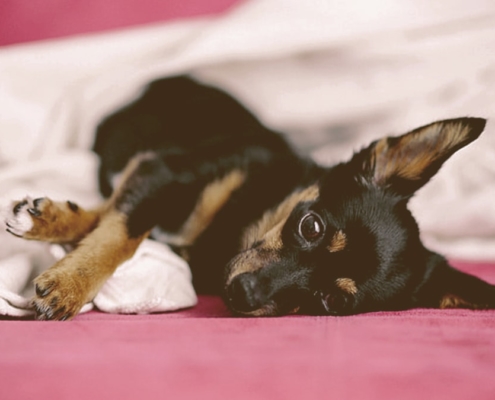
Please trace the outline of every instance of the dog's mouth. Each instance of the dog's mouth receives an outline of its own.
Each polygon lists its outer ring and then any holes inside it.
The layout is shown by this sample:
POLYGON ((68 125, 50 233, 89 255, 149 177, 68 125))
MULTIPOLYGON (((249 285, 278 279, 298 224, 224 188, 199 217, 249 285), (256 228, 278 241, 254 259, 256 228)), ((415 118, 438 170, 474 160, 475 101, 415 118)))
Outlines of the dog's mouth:
MULTIPOLYGON (((276 303, 272 301, 261 307, 254 310, 248 311, 239 310, 234 307, 230 307, 231 311, 236 315, 241 316, 249 316, 256 317, 269 316, 273 316, 278 315, 278 307, 276 303)), ((229 298, 229 304, 233 303, 229 298)))
POLYGON ((294 314, 327 315, 347 315, 353 312, 354 295, 338 289, 332 290, 321 290, 311 291, 292 288, 280 288, 276 290, 270 285, 268 285, 253 274, 243 273, 235 277, 227 286, 225 292, 226 303, 233 314, 238 316, 255 317, 261 317, 278 316, 294 314))
POLYGON ((256 317, 265 317, 286 315, 290 315, 297 314, 301 310, 301 306, 297 306, 286 312, 282 312, 276 302, 270 301, 269 303, 255 310, 251 311, 239 311, 234 308, 230 307, 231 311, 237 316, 256 317))
POLYGON ((298 295, 291 290, 279 290, 275 291, 271 286, 265 282, 261 281, 253 274, 245 273, 237 276, 228 284, 225 290, 225 296, 227 305, 234 314, 240 316, 251 316, 255 317, 268 316, 277 316, 298 313, 301 305, 297 303, 298 295))

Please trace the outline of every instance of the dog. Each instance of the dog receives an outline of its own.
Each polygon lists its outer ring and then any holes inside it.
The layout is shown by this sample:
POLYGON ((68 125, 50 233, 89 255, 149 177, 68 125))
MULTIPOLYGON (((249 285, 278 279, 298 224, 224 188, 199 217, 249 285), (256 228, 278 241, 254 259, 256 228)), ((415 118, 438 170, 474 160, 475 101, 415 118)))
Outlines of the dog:
POLYGON ((87 210, 70 201, 59 203, 48 198, 26 199, 12 203, 12 215, 6 222, 8 232, 21 238, 56 243, 73 247, 73 251, 35 279, 36 293, 32 303, 38 320, 67 320, 73 318, 85 303, 91 300, 120 263, 131 257, 143 239, 149 236, 171 246, 191 267, 197 292, 222 294, 232 314, 243 316, 274 316, 298 313, 316 315, 346 315, 383 310, 401 310, 417 307, 442 308, 495 308, 495 286, 451 267, 444 257, 425 248, 420 239, 418 225, 407 207, 408 200, 434 175, 451 155, 477 138, 484 129, 486 120, 479 118, 459 118, 435 122, 400 136, 381 138, 355 154, 349 161, 330 167, 323 167, 299 155, 280 134, 266 127, 240 103, 222 90, 201 83, 188 76, 176 76, 152 82, 139 99, 104 119, 97 128, 94 150, 100 157, 99 184, 106 201, 98 209, 87 210))

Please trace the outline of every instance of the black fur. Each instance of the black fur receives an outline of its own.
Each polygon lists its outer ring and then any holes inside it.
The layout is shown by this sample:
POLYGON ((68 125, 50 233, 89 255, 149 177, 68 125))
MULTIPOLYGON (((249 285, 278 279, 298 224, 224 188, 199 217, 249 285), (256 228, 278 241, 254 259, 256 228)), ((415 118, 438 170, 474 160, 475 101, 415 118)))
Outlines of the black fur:
MULTIPOLYGON (((108 197, 112 191, 112 178, 122 170, 133 156, 147 151, 150 155, 124 183, 115 207, 128 215, 128 230, 131 237, 138 236, 157 225, 164 231, 177 232, 192 212, 200 194, 208 184, 235 169, 244 170, 246 178, 198 239, 187 250, 195 287, 200 292, 223 294, 234 313, 248 314, 264 308, 264 315, 283 314, 294 311, 316 314, 347 314, 377 310, 404 309, 414 307, 439 307, 446 294, 462 298, 462 307, 495 307, 495 289, 485 282, 455 270, 440 256, 426 249, 420 241, 418 227, 407 207, 407 202, 417 189, 426 183, 448 157, 478 136, 484 128, 484 119, 467 118, 442 122, 467 126, 471 134, 433 160, 416 179, 406 179, 398 173, 385 181, 377 177, 374 152, 377 142, 354 156, 351 161, 329 168, 323 168, 297 154, 280 134, 268 129, 240 104, 224 92, 182 76, 154 81, 140 99, 109 117, 99 125, 94 148, 101 158, 99 179, 102 193, 108 197), (280 237, 282 247, 270 252, 263 250, 264 239, 243 250, 240 243, 247 227, 260 219, 269 210, 274 210, 289 194, 316 184, 320 191, 317 199, 297 203, 284 224, 280 237), (252 253, 262 265, 227 282, 229 274, 242 255, 252 253), (337 231, 345 234, 345 247, 339 251, 328 251, 328 245, 337 231), (323 229, 312 233, 316 238, 307 241, 301 234, 301 221, 309 212, 312 216, 305 229, 323 229), (335 286, 335 280, 343 277, 351 279, 356 285, 356 293, 335 286)), ((392 147, 401 138, 389 138, 387 144, 392 147)), ((408 152, 421 152, 421 146, 408 152)))
POLYGON ((152 150, 158 156, 142 166, 143 171, 137 176, 150 175, 151 179, 144 179, 136 192, 133 181, 128 184, 132 195, 124 196, 118 207, 130 208, 129 229, 131 236, 136 236, 156 224, 166 231, 175 232, 190 214, 200 193, 208 183, 235 168, 242 167, 249 171, 248 180, 216 218, 214 222, 191 250, 190 261, 196 289, 208 293, 218 293, 222 288, 222 277, 225 265, 237 252, 239 238, 245 226, 260 217, 268 209, 275 206, 296 187, 309 181, 317 168, 306 160, 299 159, 281 136, 265 127, 238 102, 217 89, 200 85, 185 76, 154 82, 141 99, 108 118, 99 126, 94 149, 101 156, 100 185, 102 193, 107 196, 111 193, 111 177, 122 170, 130 159, 137 153, 152 150))

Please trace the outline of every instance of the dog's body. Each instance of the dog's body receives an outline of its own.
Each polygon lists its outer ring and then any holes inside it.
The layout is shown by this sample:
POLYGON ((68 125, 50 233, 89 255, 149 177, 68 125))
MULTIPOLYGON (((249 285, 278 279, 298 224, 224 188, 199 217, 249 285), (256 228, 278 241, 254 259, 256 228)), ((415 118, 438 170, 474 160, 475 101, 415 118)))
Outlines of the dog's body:
POLYGON ((479 279, 455 270, 440 256, 428 250, 420 243, 418 226, 406 207, 410 197, 435 174, 445 160, 459 149, 477 138, 484 128, 485 120, 465 118, 437 122, 396 138, 387 138, 374 142, 348 162, 326 169, 297 155, 280 135, 265 127, 241 105, 222 91, 198 83, 186 77, 175 77, 154 82, 141 99, 106 119, 98 129, 94 150, 101 156, 100 188, 109 199, 100 209, 87 211, 70 202, 57 204, 48 199, 26 199, 14 204, 12 216, 7 222, 9 232, 24 238, 76 245, 75 250, 36 279, 35 307, 39 319, 65 319, 73 317, 95 294, 120 263, 131 256, 141 241, 149 235, 172 246, 192 267, 195 288, 201 292, 222 293, 233 312, 242 315, 280 315, 294 312, 340 315, 377 310, 404 309, 414 307, 450 307, 495 308, 495 288, 479 279))

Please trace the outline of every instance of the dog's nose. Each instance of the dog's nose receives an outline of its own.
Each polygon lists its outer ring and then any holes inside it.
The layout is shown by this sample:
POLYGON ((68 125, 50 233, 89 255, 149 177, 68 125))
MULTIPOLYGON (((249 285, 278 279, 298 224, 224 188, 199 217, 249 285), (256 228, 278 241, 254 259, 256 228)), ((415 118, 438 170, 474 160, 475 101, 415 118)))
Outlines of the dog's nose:
POLYGON ((258 279, 252 273, 243 273, 234 278, 227 289, 227 295, 231 306, 235 311, 242 312, 250 312, 258 309, 264 305, 264 296, 263 296, 258 283, 258 279))

